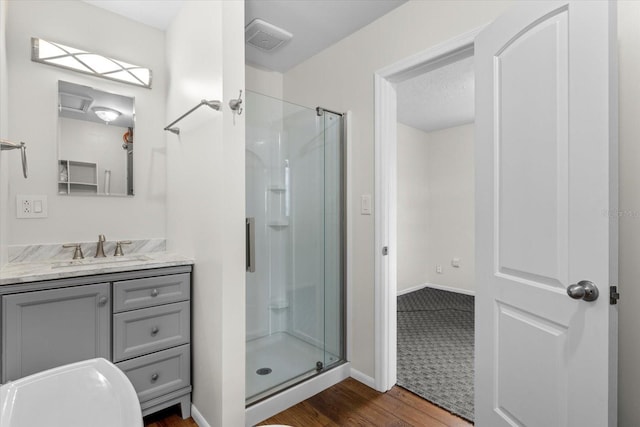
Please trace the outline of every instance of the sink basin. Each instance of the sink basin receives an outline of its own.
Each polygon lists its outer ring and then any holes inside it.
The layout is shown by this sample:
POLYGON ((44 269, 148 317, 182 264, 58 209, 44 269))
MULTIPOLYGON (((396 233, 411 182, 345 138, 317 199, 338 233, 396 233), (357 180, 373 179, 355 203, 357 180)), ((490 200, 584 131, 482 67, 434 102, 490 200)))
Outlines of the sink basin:
POLYGON ((6 384, 0 387, 0 425, 8 427, 28 427, 39 426, 62 427, 143 427, 141 408, 134 387, 124 373, 111 363, 103 359, 98 358, 70 364, 31 375, 6 384))
POLYGON ((133 255, 129 256, 100 258, 90 258, 66 261, 55 262, 50 265, 52 269, 75 267, 76 268, 89 267, 98 265, 107 267, 111 265, 129 262, 146 261, 152 260, 152 258, 146 255, 133 255))

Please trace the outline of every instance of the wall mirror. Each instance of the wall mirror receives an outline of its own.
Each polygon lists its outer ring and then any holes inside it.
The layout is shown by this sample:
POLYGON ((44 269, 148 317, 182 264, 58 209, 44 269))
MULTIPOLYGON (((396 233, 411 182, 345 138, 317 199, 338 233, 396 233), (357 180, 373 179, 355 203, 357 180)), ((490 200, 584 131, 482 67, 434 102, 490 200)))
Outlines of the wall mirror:
POLYGON ((133 158, 135 113, 134 112, 134 98, 106 92, 85 86, 63 81, 58 81, 58 194, 66 195, 133 196, 133 158))

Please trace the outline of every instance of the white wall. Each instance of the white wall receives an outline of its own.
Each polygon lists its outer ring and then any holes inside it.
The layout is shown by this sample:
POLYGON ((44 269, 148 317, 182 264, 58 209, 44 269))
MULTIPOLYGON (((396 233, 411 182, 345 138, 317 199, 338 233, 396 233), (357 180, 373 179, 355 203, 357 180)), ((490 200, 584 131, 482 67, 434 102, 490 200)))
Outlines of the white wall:
POLYGON ((246 86, 247 90, 260 93, 278 99, 283 99, 283 74, 276 71, 263 70, 246 64, 245 72, 246 86))
POLYGON ((127 132, 128 128, 75 119, 59 117, 59 136, 63 142, 59 149, 59 159, 96 163, 98 168, 98 193, 105 194, 105 170, 111 170, 110 189, 110 194, 127 195, 127 160, 127 151, 122 148, 123 141, 122 136, 127 132))
POLYGON ((398 123, 398 183, 397 204, 398 226, 398 246, 397 287, 399 292, 425 284, 439 285, 454 289, 473 292, 475 271, 474 263, 474 125, 469 124, 427 133, 417 129, 398 123), (459 267, 452 267, 452 258, 460 258, 459 267), (442 273, 436 273, 436 265, 442 266, 442 273))
POLYGON ((164 33, 80 1, 12 1, 8 2, 7 36, 9 115, 10 128, 8 136, 12 139, 27 142, 30 176, 28 180, 21 179, 20 162, 11 158, 8 208, 2 211, 7 220, 8 232, 3 242, 12 245, 82 241, 93 241, 100 234, 105 234, 108 240, 165 237, 165 231, 165 103, 165 82, 164 33), (136 101, 136 130, 134 179, 136 197, 71 197, 57 195, 57 166, 58 80, 64 80, 134 97, 136 101), (85 75, 30 61, 30 38, 36 36, 152 68, 153 74, 153 88, 147 89, 85 75), (15 198, 17 194, 47 195, 49 215, 47 219, 15 219, 15 198))
MULTIPOLYGON (((8 91, 7 66, 6 49, 6 22, 8 1, 0 0, 0 138, 4 138, 8 137, 8 98, 6 95, 8 91)), ((8 242, 7 233, 7 217, 9 184, 8 159, 9 152, 4 152, 0 151, 0 268, 6 263, 8 258, 7 247, 8 242)))
POLYGON ((619 320, 619 426, 636 426, 640 417, 640 406, 637 399, 640 394, 640 370, 637 365, 640 358, 640 342, 638 328, 640 324, 640 314, 638 307, 640 300, 640 264, 637 260, 640 256, 640 128, 637 121, 640 114, 640 79, 640 2, 632 1, 619 1, 618 6, 619 64, 619 95, 620 119, 619 123, 620 159, 619 244, 620 290, 621 294, 619 320))
MULTIPOLYGON (((353 111, 353 123, 351 127, 353 157, 352 162, 352 198, 349 202, 359 207, 360 194, 374 194, 374 94, 373 75, 376 70, 491 21, 509 6, 508 1, 424 1, 414 0, 406 3, 369 25, 287 72, 284 77, 284 97, 289 101, 305 105, 321 105, 336 111, 353 111)), ((353 237, 353 292, 352 329, 352 366, 365 375, 373 377, 374 373, 374 216, 361 216, 358 212, 354 212, 352 233, 353 237)))
POLYGON ((474 214, 474 124, 469 124, 428 133, 427 172, 428 176, 429 206, 427 236, 429 243, 429 257, 427 268, 427 282, 465 291, 474 291, 475 261, 474 249, 475 241, 474 214), (454 268, 451 263, 453 258, 460 258, 459 268, 454 268), (436 272, 436 265, 442 265, 442 274, 436 272))
POLYGON ((229 99, 236 98, 240 89, 244 89, 244 2, 186 2, 166 33, 167 66, 169 75, 166 120, 173 120, 205 98, 223 101, 222 111, 218 112, 203 107, 180 122, 181 135, 167 135, 167 248, 194 258, 193 300, 193 403, 211 426, 244 426, 245 354, 245 227, 244 115, 233 117, 228 106, 229 99))
POLYGON ((428 279, 428 271, 430 264, 428 230, 429 201, 427 164, 428 156, 428 133, 403 124, 398 122, 397 127, 397 257, 397 289, 399 293, 408 289, 427 283, 428 279))

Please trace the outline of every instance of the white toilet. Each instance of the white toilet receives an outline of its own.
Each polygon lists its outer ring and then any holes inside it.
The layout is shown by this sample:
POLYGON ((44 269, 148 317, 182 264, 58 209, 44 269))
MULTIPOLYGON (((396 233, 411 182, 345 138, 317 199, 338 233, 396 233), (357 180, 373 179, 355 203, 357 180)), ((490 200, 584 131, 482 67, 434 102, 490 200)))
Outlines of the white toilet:
POLYGON ((99 358, 71 364, 34 374, 0 386, 0 427, 31 427, 38 426, 61 427, 142 427, 143 423, 140 405, 134 388, 123 372, 105 359, 99 358))

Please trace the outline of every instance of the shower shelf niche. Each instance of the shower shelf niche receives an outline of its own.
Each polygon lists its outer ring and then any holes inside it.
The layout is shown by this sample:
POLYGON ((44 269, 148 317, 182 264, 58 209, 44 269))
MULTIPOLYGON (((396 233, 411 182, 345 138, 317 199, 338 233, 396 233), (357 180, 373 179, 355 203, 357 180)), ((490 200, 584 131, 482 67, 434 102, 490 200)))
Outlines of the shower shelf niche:
POLYGON ((287 186, 282 184, 277 183, 266 186, 268 191, 267 196, 268 210, 270 218, 267 222, 267 226, 277 229, 288 227, 289 223, 287 204, 287 186))
POLYGON ((270 303, 269 308, 272 310, 281 310, 289 308, 289 304, 287 300, 279 299, 280 300, 275 300, 270 303))
POLYGON ((269 221, 267 225, 270 227, 277 228, 282 228, 290 226, 287 220, 271 220, 273 221, 269 221))
POLYGON ((282 193, 286 192, 286 188, 284 186, 280 185, 270 185, 268 188, 269 191, 276 193, 282 193))

